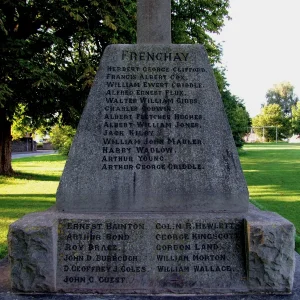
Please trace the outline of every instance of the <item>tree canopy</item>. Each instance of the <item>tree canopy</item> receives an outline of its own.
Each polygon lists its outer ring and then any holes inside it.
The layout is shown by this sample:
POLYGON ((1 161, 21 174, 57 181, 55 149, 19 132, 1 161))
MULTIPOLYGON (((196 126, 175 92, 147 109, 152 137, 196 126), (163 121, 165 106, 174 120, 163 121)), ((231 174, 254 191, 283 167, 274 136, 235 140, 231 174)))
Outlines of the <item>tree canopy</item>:
POLYGON ((236 146, 239 148, 243 146, 244 142, 243 138, 248 131, 248 127, 252 126, 251 125, 251 119, 244 105, 243 101, 236 96, 231 94, 230 90, 224 90, 221 94, 228 119, 236 146))
POLYGON ((5 109, 6 117, 11 119, 19 103, 24 103, 27 114, 33 117, 35 122, 46 117, 50 118, 58 112, 63 114, 67 122, 71 122, 82 109, 84 101, 103 50, 109 43, 119 43, 132 42, 135 31, 134 27, 135 19, 131 12, 133 4, 127 6, 127 10, 122 8, 124 1, 79 1, 37 0, 19 1, 7 0, 0 3, 0 36, 2 42, 0 46, 0 74, 1 78, 0 101, 1 108, 5 109))
POLYGON ((288 82, 282 82, 275 85, 266 92, 266 104, 262 105, 261 113, 251 120, 254 127, 265 127, 264 129, 260 128, 256 128, 256 133, 260 136, 264 135, 265 141, 274 141, 276 138, 276 126, 279 139, 290 137, 293 134, 300 132, 300 104, 298 96, 295 94, 293 85, 288 82))
POLYGON ((272 88, 270 88, 266 94, 267 103, 268 105, 273 104, 278 104, 280 107, 285 116, 290 117, 292 113, 292 107, 296 104, 299 99, 298 98, 295 94, 294 91, 294 87, 288 82, 281 82, 283 83, 274 84, 272 88))
POLYGON ((252 123, 253 127, 262 127, 254 129, 260 136, 264 136, 265 141, 272 141, 276 140, 276 128, 279 129, 281 137, 286 137, 288 134, 288 129, 287 125, 286 120, 279 104, 270 104, 263 107, 262 106, 261 113, 252 119, 252 123))
POLYGON ((292 107, 292 116, 291 123, 293 134, 300 134, 300 101, 298 101, 295 106, 292 107))
POLYGON ((76 126, 81 113, 101 55, 106 45, 113 43, 130 43, 134 41, 135 31, 135 2, 118 0, 110 1, 99 1, 87 0, 83 1, 55 0, 30 0, 24 1, 6 0, 0 2, 0 83, 0 113, 2 121, 0 128, 0 173, 8 174, 13 172, 10 165, 10 128, 13 117, 20 104, 24 106, 24 114, 32 118, 33 125, 37 126, 45 120, 55 120, 59 115, 64 122, 76 126))
MULTIPOLYGON (((103 51, 108 44, 123 43, 136 43, 136 1, 130 0, 29 0, 24 1, 10 0, 5 0, 0 3, 0 121, 0 174, 12 174, 10 155, 10 131, 13 116, 21 103, 25 114, 30 118, 33 126, 38 126, 46 119, 48 124, 56 121, 59 116, 63 123, 76 126, 82 111, 103 51)), ((172 0, 172 25, 173 43, 201 43, 205 45, 212 64, 221 60, 221 49, 208 34, 219 32, 228 16, 229 0, 196 0, 192 1, 184 0, 172 0)))
POLYGON ((224 24, 225 20, 230 18, 228 14, 229 4, 229 0, 213 0, 209 1, 205 0, 172 0, 172 42, 176 44, 190 44, 199 43, 205 46, 212 64, 220 62, 222 53, 220 48, 211 37, 209 33, 219 33, 224 24))

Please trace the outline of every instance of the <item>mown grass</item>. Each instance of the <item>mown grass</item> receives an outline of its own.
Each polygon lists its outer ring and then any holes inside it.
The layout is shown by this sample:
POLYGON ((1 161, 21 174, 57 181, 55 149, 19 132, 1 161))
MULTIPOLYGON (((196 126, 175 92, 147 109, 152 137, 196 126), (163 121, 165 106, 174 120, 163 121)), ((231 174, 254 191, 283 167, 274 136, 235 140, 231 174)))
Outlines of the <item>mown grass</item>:
POLYGON ((240 159, 249 189, 251 200, 255 205, 264 210, 276 212, 290 221, 295 225, 297 234, 296 241, 296 247, 298 252, 300 252, 300 144, 290 144, 281 143, 277 144, 246 144, 240 154, 240 159))
POLYGON ((55 202, 55 195, 59 181, 65 162, 66 158, 60 155, 54 154, 56 155, 49 155, 23 158, 13 160, 13 168, 16 173, 13 177, 0 176, 0 259, 4 257, 7 253, 7 236, 8 228, 10 224, 24 215, 32 212, 45 210, 52 206, 55 202))

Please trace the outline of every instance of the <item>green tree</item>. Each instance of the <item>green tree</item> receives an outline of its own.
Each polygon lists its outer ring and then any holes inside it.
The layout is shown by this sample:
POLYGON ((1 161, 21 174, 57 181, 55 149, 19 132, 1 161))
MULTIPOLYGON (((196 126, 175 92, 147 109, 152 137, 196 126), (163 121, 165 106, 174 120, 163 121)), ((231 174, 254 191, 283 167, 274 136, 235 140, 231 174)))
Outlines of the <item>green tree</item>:
POLYGON ((210 36, 211 33, 220 33, 226 19, 230 19, 228 14, 229 4, 230 0, 209 0, 211 1, 203 0, 172 0, 172 42, 178 44, 191 44, 198 43, 204 45, 208 53, 211 63, 214 64, 220 61, 222 52, 220 47, 210 36))
POLYGON ((218 86, 224 106, 225 111, 229 122, 234 140, 237 148, 241 148, 244 144, 244 140, 243 137, 248 133, 248 129, 251 125, 251 119, 248 113, 244 104, 243 100, 234 95, 230 92, 229 85, 226 78, 225 73, 225 69, 221 67, 214 69, 215 78, 218 86))
POLYGON ((12 125, 11 129, 12 135, 12 139, 14 140, 22 138, 26 136, 30 136, 34 138, 38 135, 42 137, 46 135, 49 131, 51 127, 52 122, 48 122, 48 120, 44 119, 42 125, 41 123, 38 127, 34 126, 34 124, 31 117, 25 114, 25 107, 23 104, 19 104, 17 108, 13 117, 12 125))
POLYGON ((266 95, 267 103, 268 105, 273 104, 278 104, 280 107, 285 116, 290 117, 291 117, 292 113, 292 108, 297 102, 299 100, 297 96, 294 92, 294 87, 288 82, 281 82, 283 83, 276 84, 270 89, 268 91, 266 95))
POLYGON ((291 122, 292 130, 293 134, 300 134, 300 101, 298 101, 292 108, 292 117, 291 122))
POLYGON ((288 119, 285 117, 279 104, 272 104, 264 106, 261 110, 261 113, 252 119, 252 127, 266 127, 264 128, 256 128, 255 131, 259 136, 264 137, 267 142, 276 140, 276 126, 277 130, 278 138, 286 138, 289 133, 289 128, 288 119))
MULTIPOLYGON (((11 174, 11 126, 14 114, 21 103, 24 107, 24 114, 31 119, 33 127, 38 127, 45 120, 55 123, 60 115, 63 123, 76 127, 83 108, 103 51, 108 44, 121 43, 135 43, 136 21, 136 0, 79 0, 75 1, 67 0, 29 0, 23 1, 5 0, 0 2, 0 152, 0 174, 11 174)), ((185 0, 173 0, 172 5, 173 43, 201 43, 205 45, 212 63, 220 61, 221 50, 208 35, 212 32, 219 32, 228 13, 229 0, 214 0, 210 1, 202 0, 189 1, 185 0)))
POLYGON ((0 174, 11 174, 13 171, 11 167, 11 126, 14 114, 21 103, 24 108, 24 114, 31 118, 34 128, 46 119, 56 121, 58 115, 62 116, 63 121, 76 126, 81 113, 101 55, 106 45, 113 43, 130 43, 134 41, 135 23, 135 15, 132 13, 136 2, 123 0, 106 1, 84 0, 75 1, 67 0, 30 0, 24 1, 6 0, 0 2, 0 108, 0 174))
POLYGON ((243 101, 234 95, 232 95, 230 91, 226 90, 220 93, 223 100, 225 111, 227 115, 228 119, 236 146, 239 148, 243 147, 244 142, 243 138, 246 134, 250 125, 251 127, 251 120, 249 114, 244 106, 243 101))
POLYGON ((72 142, 73 139, 75 135, 76 131, 75 129, 68 125, 55 124, 51 129, 50 136, 50 140, 55 149, 59 151, 60 153, 64 155, 68 155, 72 142))
POLYGON ((32 126, 32 118, 27 116, 24 112, 25 108, 23 104, 19 104, 17 108, 13 117, 12 128, 12 137, 14 140, 17 139, 22 138, 28 135, 32 135, 32 134, 34 130, 32 126))

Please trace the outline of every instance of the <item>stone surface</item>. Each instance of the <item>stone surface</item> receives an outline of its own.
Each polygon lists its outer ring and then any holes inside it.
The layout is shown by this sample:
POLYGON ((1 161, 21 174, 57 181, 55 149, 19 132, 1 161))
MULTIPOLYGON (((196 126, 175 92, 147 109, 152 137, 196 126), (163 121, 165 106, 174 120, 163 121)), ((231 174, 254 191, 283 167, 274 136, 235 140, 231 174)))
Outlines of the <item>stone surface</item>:
POLYGON ((246 224, 248 240, 248 252, 249 286, 254 291, 260 291, 271 292, 275 286, 277 291, 288 292, 291 288, 293 284, 293 277, 295 265, 294 262, 294 241, 295 229, 293 224, 274 213, 263 214, 258 211, 254 214, 256 215, 250 214, 246 220, 246 224))
POLYGON ((137 44, 171 44, 171 4, 170 0, 137 0, 137 44))
POLYGON ((55 218, 47 218, 48 214, 46 213, 37 213, 28 215, 10 225, 8 242, 9 244, 9 253, 11 268, 11 285, 14 290, 18 290, 26 292, 51 292, 55 291, 56 270, 57 244, 57 227, 55 218))
MULTIPOLYGON (((9 281, 8 270, 9 266, 6 258, 0 261, 0 300, 31 300, 35 299, 52 300, 94 300, 98 299, 107 300, 160 300, 164 299, 173 300, 178 300, 178 296, 146 295, 96 295, 86 294, 82 295, 76 294, 62 294, 58 293, 44 294, 31 293, 27 294, 21 294, 11 293, 10 286, 5 283, 9 281)), ((193 296, 189 295, 181 295, 179 299, 184 300, 198 299, 209 300, 283 300, 300 300, 300 255, 295 252, 296 264, 293 289, 291 294, 277 295, 265 294, 257 295, 253 294, 227 295, 218 295, 216 296, 200 295, 193 296)))
POLYGON ((26 216, 11 228, 9 235, 10 248, 19 239, 18 246, 10 254, 13 288, 19 291, 43 291, 93 293, 136 294, 207 294, 250 293, 289 293, 292 289, 295 260, 293 251, 294 241, 294 228, 290 223, 278 215, 266 212, 252 211, 247 214, 228 213, 216 215, 211 213, 199 214, 186 213, 178 214, 148 213, 120 214, 116 213, 94 214, 69 214, 52 211, 26 216), (260 238, 255 237, 255 229, 260 227, 260 238), (260 249, 267 249, 268 256, 266 257, 260 249), (52 252, 57 246, 57 256, 52 252), (36 244, 44 245, 37 250, 36 244), (248 235, 244 242, 244 231, 248 235), (37 236, 37 232, 41 232, 41 236, 37 236), (265 233, 263 238, 261 232, 265 233))
POLYGON ((10 290, 10 280, 9 263, 7 255, 5 258, 1 259, 0 260, 0 299, 2 299, 1 297, 1 293, 9 292, 10 290))
POLYGON ((113 45, 106 48, 101 64, 80 122, 59 187, 57 195, 57 207, 60 211, 84 213, 95 212, 198 212, 204 211, 227 212, 246 212, 248 207, 248 191, 223 105, 205 49, 200 45, 113 45))
POLYGON ((85 216, 75 220, 66 219, 59 221, 57 284, 58 291, 96 291, 102 293, 176 293, 181 294, 192 293, 222 293, 223 289, 236 291, 243 289, 246 274, 244 258, 244 228, 243 220, 226 216, 221 217, 209 216, 171 216, 162 214, 136 217, 108 216, 103 215, 94 220, 85 216))

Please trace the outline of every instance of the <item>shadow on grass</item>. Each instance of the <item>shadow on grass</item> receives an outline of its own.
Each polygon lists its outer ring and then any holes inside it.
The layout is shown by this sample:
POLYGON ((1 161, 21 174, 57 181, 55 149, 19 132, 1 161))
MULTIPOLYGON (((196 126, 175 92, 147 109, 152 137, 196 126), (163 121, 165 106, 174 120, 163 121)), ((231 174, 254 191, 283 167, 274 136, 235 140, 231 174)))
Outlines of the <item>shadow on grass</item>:
POLYGON ((13 163, 16 162, 56 162, 65 161, 67 160, 67 156, 65 156, 57 154, 53 154, 51 155, 45 155, 29 157, 17 158, 13 159, 13 163))
POLYGON ((9 178, 9 177, 1 175, 0 178, 0 184, 7 184, 7 178, 9 178))
POLYGON ((24 195, 20 194, 11 194, 9 195, 0 195, 0 203, 1 207, 0 214, 0 219, 3 218, 15 219, 20 217, 31 212, 43 211, 49 208, 55 204, 55 200, 56 194, 28 194, 24 195))
POLYGON ((2 259, 7 255, 8 251, 8 247, 7 243, 1 243, 0 241, 0 259, 2 259))
POLYGON ((33 180, 40 181, 59 181, 61 176, 55 175, 46 175, 34 173, 20 172, 15 172, 13 176, 10 176, 17 179, 33 180))
MULTIPOLYGON (((274 185, 278 185, 283 187, 286 186, 291 189, 300 191, 299 189, 300 167, 299 163, 295 160, 289 163, 287 162, 267 162, 263 161, 259 162, 255 161, 255 163, 243 162, 242 166, 247 182, 249 186, 253 185, 257 186, 262 185, 267 185, 269 184, 274 185)), ((299 157, 300 160, 300 154, 299 157)))

